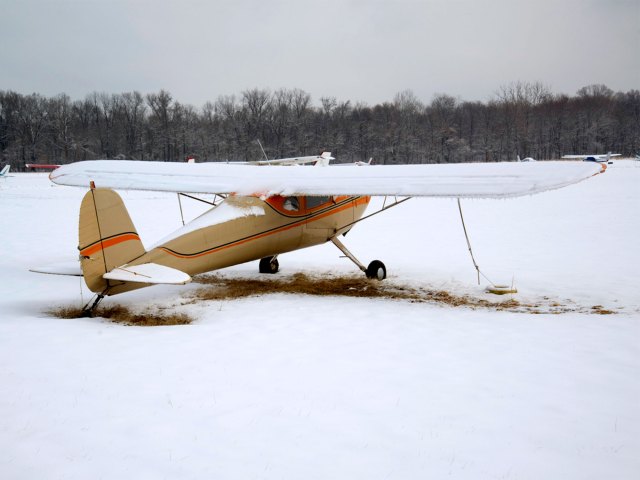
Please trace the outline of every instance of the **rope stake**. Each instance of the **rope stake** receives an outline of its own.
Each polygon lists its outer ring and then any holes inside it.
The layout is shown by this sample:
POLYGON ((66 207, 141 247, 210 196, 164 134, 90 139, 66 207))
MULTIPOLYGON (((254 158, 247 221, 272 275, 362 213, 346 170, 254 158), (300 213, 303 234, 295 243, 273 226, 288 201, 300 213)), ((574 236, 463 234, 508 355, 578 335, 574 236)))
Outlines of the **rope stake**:
POLYGON ((474 257, 474 256, 467 231, 465 223, 461 206, 460 198, 457 199, 458 208, 468 248, 473 264, 477 272, 477 277, 478 285, 480 285, 480 275, 482 275, 489 283, 495 287, 495 284, 485 275, 481 271, 474 257))

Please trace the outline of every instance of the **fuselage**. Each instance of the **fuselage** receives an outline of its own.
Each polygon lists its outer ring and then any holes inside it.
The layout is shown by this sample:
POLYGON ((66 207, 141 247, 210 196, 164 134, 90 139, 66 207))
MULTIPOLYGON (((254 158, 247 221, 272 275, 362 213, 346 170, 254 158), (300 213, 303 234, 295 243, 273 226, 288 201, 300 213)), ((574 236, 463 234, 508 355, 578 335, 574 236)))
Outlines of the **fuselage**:
POLYGON ((324 243, 334 236, 346 232, 363 214, 371 197, 353 196, 327 197, 287 197, 275 196, 264 200, 255 196, 230 196, 220 204, 209 210, 169 236, 129 265, 154 263, 178 269, 188 274, 193 275, 324 243))

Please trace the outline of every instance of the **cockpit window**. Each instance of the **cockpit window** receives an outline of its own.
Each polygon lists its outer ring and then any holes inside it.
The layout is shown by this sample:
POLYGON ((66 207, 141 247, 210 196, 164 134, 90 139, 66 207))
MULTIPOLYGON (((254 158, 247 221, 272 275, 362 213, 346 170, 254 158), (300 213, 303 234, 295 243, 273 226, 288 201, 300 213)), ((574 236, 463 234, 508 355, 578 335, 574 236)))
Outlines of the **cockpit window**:
POLYGON ((283 208, 288 211, 297 211, 300 209, 298 197, 288 197, 284 200, 283 204, 283 208))
POLYGON ((311 209, 328 202, 330 201, 330 197, 328 196, 309 196, 307 197, 306 198, 306 205, 307 209, 311 209))

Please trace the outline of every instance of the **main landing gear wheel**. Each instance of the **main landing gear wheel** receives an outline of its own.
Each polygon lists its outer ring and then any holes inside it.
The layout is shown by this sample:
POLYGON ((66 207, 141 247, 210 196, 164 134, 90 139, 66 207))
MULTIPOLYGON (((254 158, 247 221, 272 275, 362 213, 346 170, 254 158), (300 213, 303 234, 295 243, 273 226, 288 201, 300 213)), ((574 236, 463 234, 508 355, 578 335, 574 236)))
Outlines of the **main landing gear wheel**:
POLYGON ((365 272, 367 278, 371 279, 384 280, 386 277, 386 268, 383 262, 375 260, 370 263, 365 272))
POLYGON ((271 257, 266 257, 260 260, 259 265, 259 272, 261 273, 274 274, 278 272, 279 268, 279 263, 276 256, 271 257))
POLYGON ((343 252, 345 256, 351 260, 360 270, 364 272, 368 279, 373 279, 382 280, 386 278, 386 267, 381 261, 375 260, 370 263, 368 267, 366 267, 340 242, 336 236, 329 238, 335 244, 337 248, 343 252))

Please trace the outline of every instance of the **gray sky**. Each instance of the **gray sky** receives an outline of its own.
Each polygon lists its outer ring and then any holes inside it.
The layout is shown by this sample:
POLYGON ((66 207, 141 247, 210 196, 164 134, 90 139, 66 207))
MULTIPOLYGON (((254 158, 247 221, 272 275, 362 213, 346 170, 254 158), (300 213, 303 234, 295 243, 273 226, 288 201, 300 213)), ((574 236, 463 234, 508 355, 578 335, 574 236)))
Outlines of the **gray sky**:
POLYGON ((0 89, 51 96, 63 92, 78 100, 93 91, 116 93, 137 90, 145 94, 166 88, 176 100, 199 107, 221 95, 238 94, 246 88, 301 88, 311 94, 315 104, 322 95, 371 104, 392 100, 396 93, 409 88, 426 103, 438 92, 486 102, 500 86, 516 81, 540 81, 557 93, 573 94, 582 86, 602 82, 617 92, 640 88, 640 0, 293 0, 272 1, 266 0, 0 0, 0 89))

